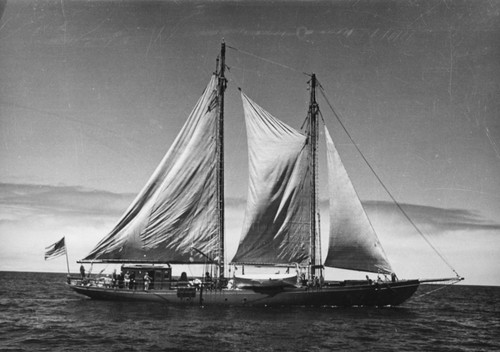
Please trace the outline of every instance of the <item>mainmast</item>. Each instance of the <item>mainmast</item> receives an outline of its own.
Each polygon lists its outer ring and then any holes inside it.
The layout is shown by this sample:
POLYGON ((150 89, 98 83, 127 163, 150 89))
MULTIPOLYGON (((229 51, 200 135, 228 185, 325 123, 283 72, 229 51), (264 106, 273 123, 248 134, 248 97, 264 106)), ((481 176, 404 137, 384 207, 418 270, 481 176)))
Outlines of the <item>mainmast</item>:
POLYGON ((225 43, 221 42, 220 65, 217 73, 218 77, 218 109, 219 109, 217 126, 218 132, 218 141, 217 145, 218 167, 217 173, 218 185, 218 195, 219 229, 219 251, 218 255, 219 259, 218 261, 219 265, 219 276, 221 279, 224 275, 225 262, 224 261, 224 220, 225 216, 224 207, 224 94, 227 82, 224 75, 225 73, 225 43))
POLYGON ((315 270, 317 265, 316 260, 317 222, 316 223, 317 201, 317 155, 318 133, 318 105, 316 101, 316 96, 315 92, 317 83, 315 74, 313 72, 310 82, 310 99, 308 115, 309 115, 309 134, 308 134, 311 159, 310 161, 311 173, 311 191, 310 236, 310 247, 311 279, 315 274, 315 270))

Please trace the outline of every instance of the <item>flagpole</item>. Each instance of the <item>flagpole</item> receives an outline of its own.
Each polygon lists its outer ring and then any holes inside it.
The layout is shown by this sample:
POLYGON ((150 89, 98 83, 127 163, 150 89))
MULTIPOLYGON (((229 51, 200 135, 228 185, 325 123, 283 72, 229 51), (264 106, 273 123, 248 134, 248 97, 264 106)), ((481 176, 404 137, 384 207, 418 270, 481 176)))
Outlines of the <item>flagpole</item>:
POLYGON ((65 251, 66 259, 67 267, 68 275, 70 275, 69 261, 68 256, 68 252, 66 244, 66 241, 65 244, 65 251))

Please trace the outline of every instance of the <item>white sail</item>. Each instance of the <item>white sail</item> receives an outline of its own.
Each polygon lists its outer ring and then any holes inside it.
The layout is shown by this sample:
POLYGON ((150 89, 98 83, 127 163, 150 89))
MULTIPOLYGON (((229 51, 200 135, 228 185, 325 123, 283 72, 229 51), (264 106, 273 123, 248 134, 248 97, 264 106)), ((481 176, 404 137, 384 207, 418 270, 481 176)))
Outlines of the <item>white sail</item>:
POLYGON ((214 74, 202 95, 173 144, 150 179, 115 227, 91 252, 84 260, 165 261, 175 263, 204 262, 205 258, 198 251, 207 254, 214 254, 218 242, 217 235, 219 225, 217 207, 216 145, 217 127, 217 79, 214 74))
POLYGON ((330 205, 330 229, 329 234, 330 240, 328 252, 325 262, 325 266, 362 271, 372 272, 391 273, 392 270, 376 234, 372 227, 346 171, 329 133, 325 125, 328 163, 328 178, 330 205))
POLYGON ((309 230, 310 174, 308 164, 309 151, 306 145, 307 137, 272 116, 242 93, 242 97, 248 138, 249 162, 249 185, 247 205, 241 240, 233 263, 264 264, 306 263, 309 256, 309 230))

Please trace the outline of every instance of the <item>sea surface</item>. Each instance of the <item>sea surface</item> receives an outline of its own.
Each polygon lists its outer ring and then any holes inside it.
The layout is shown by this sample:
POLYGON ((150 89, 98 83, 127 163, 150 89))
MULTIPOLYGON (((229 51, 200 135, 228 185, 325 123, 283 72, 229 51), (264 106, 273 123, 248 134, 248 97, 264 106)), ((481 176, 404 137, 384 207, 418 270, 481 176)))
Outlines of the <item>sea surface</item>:
POLYGON ((500 287, 471 286, 455 285, 446 287, 431 285, 422 286, 410 301, 397 308, 321 308, 299 307, 289 308, 211 307, 170 307, 154 303, 124 303, 91 300, 70 291, 65 285, 65 274, 44 273, 0 272, 0 351, 238 351, 500 351, 500 287), (424 294, 437 289, 433 294, 424 294))

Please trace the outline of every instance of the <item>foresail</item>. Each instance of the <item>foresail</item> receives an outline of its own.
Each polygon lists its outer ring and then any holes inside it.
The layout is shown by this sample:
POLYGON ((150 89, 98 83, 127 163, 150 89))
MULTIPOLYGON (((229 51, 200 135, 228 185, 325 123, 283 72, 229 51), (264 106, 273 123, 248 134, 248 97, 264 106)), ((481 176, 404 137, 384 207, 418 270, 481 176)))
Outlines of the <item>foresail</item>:
POLYGON ((307 137, 273 117, 242 93, 242 97, 248 138, 249 162, 249 185, 247 206, 241 240, 233 263, 262 264, 271 264, 306 263, 309 257, 309 227, 310 219, 309 210, 310 174, 308 166, 308 149, 306 145, 307 137))
POLYGON ((327 266, 360 271, 387 273, 391 274, 392 270, 376 234, 367 216, 338 154, 327 128, 325 127, 325 132, 327 148, 329 197, 330 203, 330 215, 329 247, 325 265, 327 266))
POLYGON ((217 236, 218 230, 216 159, 217 109, 216 76, 214 75, 188 118, 181 131, 150 179, 115 227, 92 251, 84 260, 163 261, 174 263, 205 262, 205 257, 198 252, 213 256, 218 242, 217 236))

